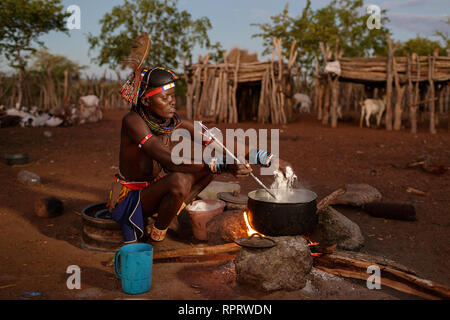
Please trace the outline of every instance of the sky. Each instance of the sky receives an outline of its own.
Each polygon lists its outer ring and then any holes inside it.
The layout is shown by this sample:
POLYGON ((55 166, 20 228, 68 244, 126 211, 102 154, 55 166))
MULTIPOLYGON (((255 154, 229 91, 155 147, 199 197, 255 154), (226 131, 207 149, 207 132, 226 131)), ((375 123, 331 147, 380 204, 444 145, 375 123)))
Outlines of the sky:
MULTIPOLYGON (((211 21, 212 27, 208 33, 212 43, 219 41, 224 49, 229 50, 236 46, 243 49, 247 49, 251 52, 257 52, 260 59, 264 60, 268 58, 261 55, 263 48, 263 38, 252 38, 252 35, 258 33, 260 29, 250 24, 271 22, 270 17, 279 14, 288 2, 290 16, 299 16, 306 3, 306 0, 178 0, 178 10, 187 10, 194 19, 206 16, 211 21)), ((100 67, 91 61, 98 51, 89 51, 89 46, 87 40, 87 34, 99 35, 101 27, 99 20, 115 6, 122 4, 124 0, 62 0, 65 10, 71 5, 76 5, 80 7, 81 15, 81 28, 70 30, 68 36, 62 33, 50 32, 40 38, 51 53, 65 56, 70 59, 88 67, 85 72, 89 75, 101 76, 106 68, 109 75, 113 72, 106 66, 100 67)), ((442 22, 450 12, 450 0, 398 0, 394 1, 376 0, 364 1, 365 6, 374 4, 388 10, 387 15, 391 21, 387 25, 393 33, 393 39, 405 41, 418 35, 436 40, 433 36, 434 29, 450 32, 450 26, 442 22)), ((331 1, 327 0, 312 0, 312 9, 318 9, 324 7, 331 1)), ((0 71, 9 71, 5 59, 0 59, 0 71)), ((193 52, 194 59, 205 52, 197 48, 193 52)))

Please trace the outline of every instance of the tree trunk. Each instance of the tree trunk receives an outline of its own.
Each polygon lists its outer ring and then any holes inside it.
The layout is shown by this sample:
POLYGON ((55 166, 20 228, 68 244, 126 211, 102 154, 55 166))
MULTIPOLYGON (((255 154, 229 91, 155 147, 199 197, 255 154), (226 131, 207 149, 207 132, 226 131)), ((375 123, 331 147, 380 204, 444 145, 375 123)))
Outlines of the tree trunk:
POLYGON ((21 68, 19 68, 18 73, 18 78, 16 83, 17 91, 17 95, 16 106, 17 106, 21 107, 23 99, 23 88, 22 84, 23 82, 23 78, 24 70, 21 68))

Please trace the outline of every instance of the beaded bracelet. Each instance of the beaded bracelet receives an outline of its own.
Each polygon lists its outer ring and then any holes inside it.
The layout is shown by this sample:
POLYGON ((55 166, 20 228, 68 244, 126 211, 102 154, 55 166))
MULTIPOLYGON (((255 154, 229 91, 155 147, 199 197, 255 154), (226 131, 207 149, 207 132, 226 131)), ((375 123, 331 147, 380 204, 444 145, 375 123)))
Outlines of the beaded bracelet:
POLYGON ((206 160, 207 165, 208 165, 211 172, 211 173, 215 174, 219 174, 224 171, 225 171, 227 166, 223 158, 219 158, 213 157, 207 161, 206 160))
POLYGON ((146 141, 154 135, 151 133, 150 133, 144 137, 138 145, 139 148, 143 148, 142 147, 145 142, 148 142, 146 141))
POLYGON ((264 150, 254 149, 252 149, 249 155, 250 159, 254 159, 254 162, 251 163, 253 163, 267 167, 269 167, 271 163, 272 159, 274 155, 271 153, 264 150))
POLYGON ((209 145, 212 141, 212 139, 214 138, 211 137, 207 138, 207 140, 203 141, 203 145, 205 146, 209 145))

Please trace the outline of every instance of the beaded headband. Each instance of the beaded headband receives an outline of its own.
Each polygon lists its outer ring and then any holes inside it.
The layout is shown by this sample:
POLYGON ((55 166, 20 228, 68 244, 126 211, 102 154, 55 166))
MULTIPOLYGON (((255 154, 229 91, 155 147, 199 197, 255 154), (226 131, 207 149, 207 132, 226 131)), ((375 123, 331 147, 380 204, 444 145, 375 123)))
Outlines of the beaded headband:
MULTIPOLYGON (((154 70, 159 69, 167 72, 171 74, 173 81, 179 78, 173 71, 165 68, 157 67, 152 69, 146 68, 141 69, 139 78, 132 74, 125 84, 121 87, 120 91, 124 99, 128 102, 133 104, 137 104, 138 99, 140 98, 147 88, 148 84, 146 82, 145 88, 141 88, 142 81, 148 72, 150 71, 150 74, 154 70)), ((150 92, 145 95, 145 97, 149 97, 156 94, 174 87, 176 85, 172 82, 150 92)))
POLYGON ((161 92, 169 89, 175 87, 175 85, 172 81, 171 83, 165 85, 161 87, 149 92, 144 95, 144 97, 148 97, 152 96, 161 92))

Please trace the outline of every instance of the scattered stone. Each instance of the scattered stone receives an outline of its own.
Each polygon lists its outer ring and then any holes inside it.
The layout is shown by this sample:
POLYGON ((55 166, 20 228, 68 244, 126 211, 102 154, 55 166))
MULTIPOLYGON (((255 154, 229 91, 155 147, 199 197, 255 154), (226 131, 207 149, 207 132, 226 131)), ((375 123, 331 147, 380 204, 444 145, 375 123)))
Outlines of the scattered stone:
POLYGON ((43 218, 52 218, 58 216, 62 214, 64 210, 64 206, 61 200, 58 199, 54 197, 48 197, 46 198, 42 198, 35 201, 34 206, 35 214, 40 217, 43 218))
POLYGON ((53 135, 51 131, 46 130, 46 131, 43 132, 43 135, 48 138, 51 138, 53 135))
POLYGON ((310 237, 314 242, 318 242, 321 247, 327 247, 336 244, 338 249, 357 251, 363 247, 364 243, 364 238, 358 225, 336 210, 331 207, 328 207, 323 210, 318 212, 318 223, 310 237))
POLYGON ((229 211, 226 211, 212 218, 206 225, 207 235, 208 242, 215 245, 232 242, 236 239, 239 238, 248 236, 247 232, 247 228, 243 216, 243 212, 240 210, 233 210, 229 211))
POLYGON ((241 283, 247 284, 266 291, 282 290, 286 290, 290 291, 302 289, 306 284, 306 277, 312 268, 313 260, 306 240, 299 235, 294 237, 273 237, 277 245, 268 249, 250 249, 243 247, 239 252, 234 260, 236 271, 236 280, 241 283))
POLYGON ((346 187, 346 192, 332 201, 331 204, 338 204, 356 206, 361 206, 364 204, 372 202, 381 200, 382 196, 380 192, 375 188, 367 184, 348 184, 344 187, 346 187))
POLYGON ((32 172, 25 170, 23 170, 19 172, 17 177, 20 182, 26 185, 32 186, 40 184, 40 177, 36 174, 32 172))

